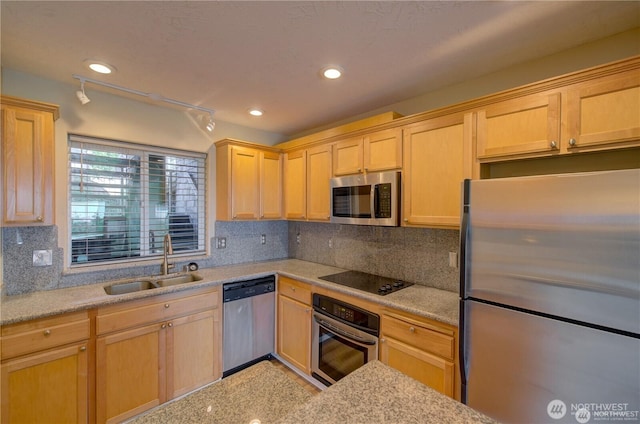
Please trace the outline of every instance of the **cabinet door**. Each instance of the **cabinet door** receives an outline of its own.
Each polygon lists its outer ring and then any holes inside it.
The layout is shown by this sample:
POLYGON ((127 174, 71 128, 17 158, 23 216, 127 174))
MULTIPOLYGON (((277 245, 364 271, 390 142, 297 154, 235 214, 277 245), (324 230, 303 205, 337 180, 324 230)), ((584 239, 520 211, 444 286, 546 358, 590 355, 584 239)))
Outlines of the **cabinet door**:
POLYGON ((330 219, 330 181, 332 170, 332 149, 330 145, 323 145, 307 150, 307 217, 310 220, 327 221, 330 219))
POLYGON ((53 152, 54 137, 53 132, 53 117, 51 113, 11 107, 2 105, 2 157, 4 186, 3 202, 3 223, 11 225, 53 224, 53 165, 54 161, 53 152))
POLYGON ((231 185, 232 219, 258 219, 259 213, 259 203, 260 199, 259 194, 259 152, 256 150, 238 147, 233 146, 231 150, 231 185))
POLYGON ((415 379, 449 397, 454 397, 454 364, 450 362, 419 349, 405 344, 383 334, 381 337, 380 350, 380 360, 387 365, 415 379))
POLYGON ((454 228, 459 227, 461 196, 461 184, 464 178, 472 178, 472 122, 473 115, 469 113, 464 115, 445 116, 409 126, 404 129, 404 146, 403 219, 405 225, 420 225, 434 227, 454 228))
POLYGON ((282 218, 282 161, 280 153, 264 152, 260 152, 261 171, 260 200, 261 207, 260 214, 260 218, 267 219, 278 219, 282 218))
POLYGON ((167 386, 168 390, 167 399, 175 398, 216 380, 221 376, 216 359, 219 355, 218 335, 220 322, 218 309, 215 309, 171 320, 167 325, 167 386))
POLYGON ((310 373, 311 322, 311 307, 283 295, 278 295, 278 345, 277 349, 280 356, 306 374, 310 373))
POLYGON ((336 176, 362 173, 364 168, 363 163, 363 137, 356 137, 350 139, 344 140, 336 143, 333 147, 333 175, 336 176))
POLYGON ((364 138, 364 168, 366 172, 398 169, 402 167, 402 128, 392 128, 394 129, 385 130, 366 135, 364 138))
POLYGON ((300 151, 285 154, 284 170, 285 202, 285 218, 290 219, 304 219, 306 216, 306 176, 307 172, 306 151, 300 151))
POLYGON ((577 151, 597 147, 604 148, 640 146, 640 70, 635 70, 617 75, 605 77, 596 80, 583 83, 568 91, 568 134, 569 140, 568 149, 577 151))
POLYGON ((86 343, 80 343, 3 362, 1 369, 1 377, 2 385, 0 389, 2 401, 1 423, 86 423, 88 419, 88 372, 86 343))
POLYGON ((96 386, 96 405, 98 422, 118 422, 138 414, 162 403, 166 400, 165 362, 165 324, 153 324, 129 330, 115 333, 97 338, 96 386))
POLYGON ((500 158, 507 159, 518 157, 548 156, 559 152, 560 144, 560 92, 551 94, 538 94, 501 102, 489 106, 477 112, 477 156, 479 160, 500 158))

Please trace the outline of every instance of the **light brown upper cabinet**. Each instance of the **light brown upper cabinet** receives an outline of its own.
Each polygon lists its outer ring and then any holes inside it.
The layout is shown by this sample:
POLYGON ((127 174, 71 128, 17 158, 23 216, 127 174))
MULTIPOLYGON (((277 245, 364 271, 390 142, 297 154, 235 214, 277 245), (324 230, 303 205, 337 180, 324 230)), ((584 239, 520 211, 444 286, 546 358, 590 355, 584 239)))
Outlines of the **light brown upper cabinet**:
POLYGON ((332 169, 332 145, 325 144, 307 149, 285 153, 284 163, 285 219, 328 221, 330 217, 330 190, 329 185, 332 169))
POLYGON ((633 70, 614 75, 603 77, 570 87, 567 94, 567 122, 568 136, 567 149, 572 152, 640 146, 640 70, 633 70))
POLYGON ((540 90, 552 84, 557 88, 536 93, 518 96, 518 90, 507 94, 508 99, 493 103, 477 110, 477 159, 485 163, 522 158, 547 157, 575 153, 607 150, 640 146, 640 72, 639 65, 631 61, 617 69, 614 65, 601 71, 597 69, 569 76, 565 82, 541 83, 540 90))
POLYGON ((54 225, 54 122, 58 117, 58 106, 6 96, 1 96, 2 122, 2 185, 3 189, 2 204, 2 226, 54 225))
POLYGON ((305 149, 299 151, 286 153, 284 156, 284 189, 285 219, 306 219, 306 192, 307 156, 305 149))
POLYGON ((320 145, 307 150, 307 219, 321 221, 329 221, 330 217, 330 182, 332 166, 332 145, 320 145))
POLYGON ((282 160, 279 152, 265 148, 257 148, 247 143, 231 140, 223 140, 216 143, 216 211, 218 220, 239 220, 280 219, 282 215, 282 160))
POLYGON ((337 142, 333 148, 333 174, 336 176, 402 168, 402 128, 392 128, 337 142))
POLYGON ((560 124, 561 96, 559 92, 536 94, 492 104, 482 109, 477 112, 477 155, 480 160, 495 158, 508 158, 515 155, 550 155, 559 153, 560 143, 560 124))
POLYGON ((472 149, 474 117, 472 113, 461 113, 435 118, 404 127, 404 140, 403 203, 403 225, 443 228, 458 228, 460 220, 461 186, 463 179, 473 177, 473 156, 472 149))

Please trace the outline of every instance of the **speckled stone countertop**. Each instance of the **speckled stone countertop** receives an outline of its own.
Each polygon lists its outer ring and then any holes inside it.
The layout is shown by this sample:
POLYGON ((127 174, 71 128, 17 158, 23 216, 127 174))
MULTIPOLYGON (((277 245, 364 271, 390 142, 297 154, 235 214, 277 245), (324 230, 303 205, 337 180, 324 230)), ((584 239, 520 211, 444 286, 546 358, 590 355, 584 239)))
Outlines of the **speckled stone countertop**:
POLYGON ((203 269, 196 272, 203 277, 202 281, 127 294, 111 296, 105 293, 104 286, 111 283, 99 283, 63 289, 36 292, 27 294, 1 297, 0 325, 4 325, 69 312, 84 310, 146 297, 187 290, 197 287, 215 286, 234 281, 277 273, 315 285, 375 302, 381 305, 391 307, 452 325, 458 326, 458 293, 422 286, 417 284, 385 296, 368 293, 319 279, 319 277, 340 272, 346 270, 325 265, 293 259, 242 264, 203 269))
POLYGON ((278 424, 321 423, 346 423, 406 424, 413 423, 420 424, 465 423, 469 424, 482 423, 497 423, 494 420, 410 378, 378 361, 372 361, 354 371, 280 420, 278 424))
POLYGON ((132 424, 161 424, 172 423, 189 424, 212 423, 238 423, 247 424, 254 422, 265 424, 275 422, 310 399, 312 395, 267 361, 263 361, 246 369, 177 400, 159 406, 126 422, 132 424))

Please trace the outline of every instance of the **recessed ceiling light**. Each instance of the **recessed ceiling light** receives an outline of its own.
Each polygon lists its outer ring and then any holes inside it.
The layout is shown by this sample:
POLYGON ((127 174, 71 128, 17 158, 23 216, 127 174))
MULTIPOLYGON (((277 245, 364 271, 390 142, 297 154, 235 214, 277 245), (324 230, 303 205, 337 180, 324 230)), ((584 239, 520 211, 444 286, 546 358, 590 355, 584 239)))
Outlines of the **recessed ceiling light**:
POLYGON ((335 66, 331 66, 324 69, 323 68, 322 74, 325 78, 330 79, 336 79, 340 78, 343 72, 343 70, 339 67, 335 66))
POLYGON ((87 59, 89 60, 85 60, 85 64, 92 70, 99 73, 104 74, 109 74, 115 71, 117 69, 114 67, 104 62, 93 60, 87 59))
POLYGON ((264 112, 260 109, 254 108, 253 109, 249 109, 249 111, 248 111, 250 115, 258 117, 263 115, 264 112))

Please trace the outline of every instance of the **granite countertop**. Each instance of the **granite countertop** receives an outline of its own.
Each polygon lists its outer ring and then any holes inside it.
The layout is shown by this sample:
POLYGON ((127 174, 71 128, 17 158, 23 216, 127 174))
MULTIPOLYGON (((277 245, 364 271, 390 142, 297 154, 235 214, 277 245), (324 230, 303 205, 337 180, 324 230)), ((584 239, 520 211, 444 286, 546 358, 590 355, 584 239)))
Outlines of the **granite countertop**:
POLYGON ((277 273, 315 285, 330 289, 418 315, 433 319, 454 326, 458 326, 458 294, 451 292, 415 284, 400 291, 383 296, 368 293, 319 279, 319 277, 340 272, 346 270, 330 266, 294 259, 259 262, 203 269, 196 271, 203 277, 203 281, 121 295, 108 296, 102 288, 110 283, 98 283, 69 288, 37 292, 20 295, 1 297, 0 326, 69 312, 79 311, 142 298, 187 290, 198 287, 217 286, 225 283, 277 273))
POLYGON ((126 423, 131 424, 160 424, 171 423, 190 424, 213 423, 273 423, 309 400, 313 396, 269 362, 263 361, 248 368, 178 399, 159 406, 136 417, 126 423))
POLYGON ((496 421, 434 390, 388 366, 379 361, 370 362, 351 373, 319 394, 312 395, 266 360, 181 398, 159 406, 132 419, 127 424, 194 423, 268 423, 289 424, 312 423, 329 424, 338 423, 415 424, 443 423, 490 424, 496 421))
POLYGON ((471 424, 480 423, 497 423, 494 420, 452 399, 385 365, 379 361, 372 361, 359 368, 296 409, 277 422, 281 424, 320 423, 374 423, 405 424, 414 423, 418 424, 463 423, 471 424))

